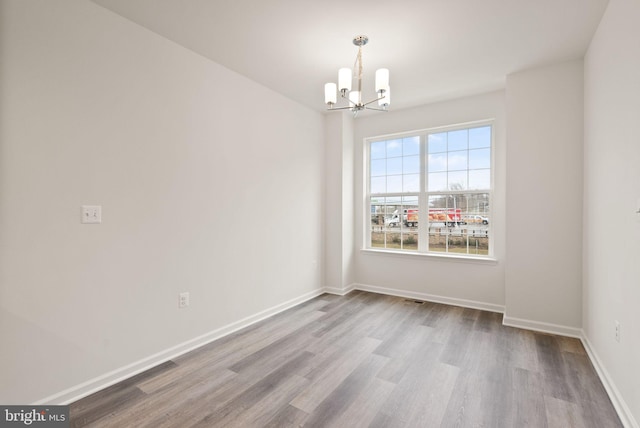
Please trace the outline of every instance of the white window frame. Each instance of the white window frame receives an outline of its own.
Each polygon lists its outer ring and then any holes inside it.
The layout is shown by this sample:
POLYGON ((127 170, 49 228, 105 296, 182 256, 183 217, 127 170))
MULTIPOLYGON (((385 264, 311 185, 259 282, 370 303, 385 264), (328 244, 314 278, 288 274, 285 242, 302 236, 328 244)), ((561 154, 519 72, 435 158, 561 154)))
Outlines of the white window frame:
MULTIPOLYGON (((363 250, 372 252, 389 253, 405 255, 416 255, 452 258, 465 258, 494 260, 495 244, 494 236, 495 225, 493 221, 495 205, 494 193, 495 187, 495 136, 496 128, 494 119, 481 120, 439 127, 426 128, 414 131, 404 132, 371 137, 364 139, 364 204, 363 210, 364 216, 363 250), (428 212, 428 204, 429 196, 442 195, 471 194, 488 194, 490 210, 490 226, 488 230, 488 254, 480 255, 450 252, 428 251, 429 236, 428 238, 429 229, 428 214, 427 221, 418 221, 418 250, 404 250, 375 247, 371 247, 371 203, 370 182, 371 178, 370 167, 370 157, 371 143, 417 136, 420 138, 420 188, 418 192, 395 193, 376 194, 378 196, 391 197, 418 196, 419 213, 428 212), (480 127, 491 126, 490 167, 490 189, 477 190, 443 191, 428 191, 426 164, 427 154, 427 140, 429 135, 439 133, 480 127)), ((426 217, 422 213, 421 218, 426 217)))

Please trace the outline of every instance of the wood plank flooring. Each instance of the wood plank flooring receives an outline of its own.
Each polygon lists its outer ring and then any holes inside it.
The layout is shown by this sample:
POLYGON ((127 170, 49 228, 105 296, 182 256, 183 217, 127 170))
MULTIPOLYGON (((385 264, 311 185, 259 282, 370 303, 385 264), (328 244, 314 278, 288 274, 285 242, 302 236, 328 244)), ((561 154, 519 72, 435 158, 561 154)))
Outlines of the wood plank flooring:
POLYGON ((71 426, 82 427, 484 427, 622 427, 620 421, 580 342, 573 339, 502 326, 500 314, 363 292, 353 292, 345 296, 323 295, 76 402, 70 406, 71 426))

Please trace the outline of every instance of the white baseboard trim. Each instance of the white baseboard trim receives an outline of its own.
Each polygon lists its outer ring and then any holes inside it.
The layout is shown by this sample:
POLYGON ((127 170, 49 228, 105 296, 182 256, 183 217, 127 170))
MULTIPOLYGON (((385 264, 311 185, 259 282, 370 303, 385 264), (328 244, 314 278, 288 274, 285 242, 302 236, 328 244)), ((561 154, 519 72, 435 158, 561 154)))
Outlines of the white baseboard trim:
POLYGON ((582 336, 582 330, 579 328, 571 327, 549 323, 510 317, 505 314, 503 318, 503 325, 518 328, 563 336, 576 338, 580 339, 582 336))
MULTIPOLYGON (((640 426, 633 416, 629 408, 597 356, 591 344, 581 328, 577 328, 554 324, 511 317, 504 315, 503 320, 503 325, 557 335, 576 338, 581 340, 592 363, 607 392, 622 423, 625 428, 640 428, 640 426)), ((324 287, 327 292, 334 294, 344 295, 353 290, 358 290, 407 298, 422 300, 501 313, 505 312, 504 306, 462 299, 452 298, 417 292, 360 284, 351 284, 346 290, 324 287)))
POLYGON ((349 293, 354 290, 354 286, 355 285, 351 284, 345 288, 329 287, 324 287, 324 291, 327 293, 336 295, 343 296, 349 293))
POLYGON ((107 373, 37 401, 33 405, 66 405, 85 397, 156 366, 216 340, 295 306, 323 294, 326 290, 321 288, 309 292, 267 309, 182 343, 130 364, 107 373))
MULTIPOLYGON (((325 293, 343 296, 354 290, 358 290, 451 305, 501 313, 505 311, 504 306, 470 300, 446 297, 417 292, 360 284, 350 284, 347 288, 325 287, 315 290, 232 323, 125 366, 102 375, 37 401, 33 405, 66 405, 78 400, 179 356, 297 305, 325 293)), ((601 362, 589 340, 582 329, 541 322, 509 317, 505 315, 503 319, 503 325, 571 337, 580 339, 618 414, 625 428, 640 428, 626 403, 601 362)))
POLYGON ((503 313, 505 309, 504 306, 488 303, 456 298, 434 295, 425 293, 389 288, 369 285, 356 283, 351 285, 352 289, 400 297, 439 303, 455 306, 483 310, 492 312, 503 313))
POLYGON ((625 428, 640 428, 639 424, 632 415, 631 411, 603 365, 588 338, 583 331, 580 338, 586 351, 614 406, 622 423, 625 428))

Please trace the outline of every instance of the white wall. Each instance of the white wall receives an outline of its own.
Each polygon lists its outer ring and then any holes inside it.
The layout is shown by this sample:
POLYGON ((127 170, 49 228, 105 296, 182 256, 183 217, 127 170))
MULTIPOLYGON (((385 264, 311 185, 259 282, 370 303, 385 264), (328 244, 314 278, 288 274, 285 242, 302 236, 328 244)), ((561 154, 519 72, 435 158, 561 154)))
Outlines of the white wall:
POLYGON ((504 214, 505 164, 505 130, 504 91, 491 93, 403 110, 360 117, 355 122, 355 180, 355 216, 356 274, 355 279, 358 284, 396 290, 418 296, 425 295, 455 300, 463 300, 465 305, 478 303, 489 309, 502 310, 504 303, 505 222, 504 214), (360 251, 364 246, 364 225, 362 220, 364 204, 363 138, 487 119, 495 118, 494 143, 494 162, 495 186, 492 212, 493 236, 496 262, 484 262, 447 259, 425 256, 401 256, 360 251))
POLYGON ((323 222, 323 116, 174 44, 90 2, 82 0, 2 0, 0 29, 2 42, 0 134, 0 403, 24 403, 39 400, 241 319, 316 291, 321 287, 323 222), (80 205, 102 204, 102 225, 80 225, 80 205), (176 309, 180 291, 191 292, 191 307, 176 309))
POLYGON ((591 347, 617 389, 616 393, 627 405, 627 415, 634 418, 636 428, 640 422, 640 310, 640 214, 635 214, 640 208, 640 141, 638 129, 640 114, 640 28, 637 21, 640 16, 640 3, 636 0, 611 0, 585 58, 585 81, 584 258, 584 291, 583 328, 591 347), (616 342, 614 324, 616 320, 621 323, 620 342, 616 342))
POLYGON ((353 237, 354 211, 353 186, 353 159, 354 155, 353 132, 353 119, 350 113, 330 112, 325 117, 325 259, 324 285, 333 292, 341 294, 353 283, 353 256, 354 252, 353 237))
POLYGON ((578 334, 581 323, 582 180, 583 94, 583 64, 581 59, 526 71, 507 76, 506 98, 507 102, 507 242, 506 246, 507 258, 505 281, 506 297, 506 313, 505 322, 558 331, 558 326, 567 327, 566 333, 578 334))

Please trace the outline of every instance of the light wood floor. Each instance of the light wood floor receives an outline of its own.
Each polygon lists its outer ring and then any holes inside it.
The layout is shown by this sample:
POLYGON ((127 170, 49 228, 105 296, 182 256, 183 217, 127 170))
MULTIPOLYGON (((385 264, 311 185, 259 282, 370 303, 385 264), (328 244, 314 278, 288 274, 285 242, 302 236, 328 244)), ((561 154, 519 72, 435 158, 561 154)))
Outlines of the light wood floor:
POLYGON ((72 404, 70 409, 72 426, 119 427, 389 427, 622 427, 610 401, 579 340, 501 326, 501 314, 431 303, 418 303, 400 298, 362 292, 353 292, 344 297, 324 295, 268 319, 72 404))

